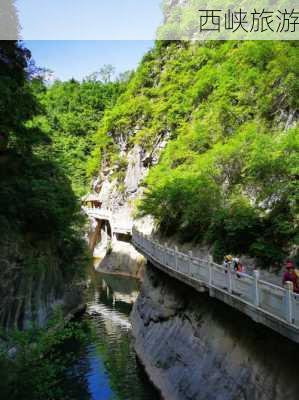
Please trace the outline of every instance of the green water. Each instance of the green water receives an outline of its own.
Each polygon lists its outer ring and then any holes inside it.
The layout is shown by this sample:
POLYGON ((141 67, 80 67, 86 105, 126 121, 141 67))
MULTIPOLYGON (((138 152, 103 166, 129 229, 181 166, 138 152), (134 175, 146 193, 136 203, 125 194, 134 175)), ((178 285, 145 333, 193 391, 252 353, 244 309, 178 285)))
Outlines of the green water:
POLYGON ((147 378, 142 368, 137 361, 133 346, 133 341, 129 316, 133 304, 138 294, 139 282, 130 278, 102 275, 93 273, 88 282, 87 303, 87 312, 83 318, 88 320, 93 332, 92 339, 79 353, 78 359, 69 372, 69 388, 65 390, 73 400, 146 400, 158 400, 159 396, 147 378))

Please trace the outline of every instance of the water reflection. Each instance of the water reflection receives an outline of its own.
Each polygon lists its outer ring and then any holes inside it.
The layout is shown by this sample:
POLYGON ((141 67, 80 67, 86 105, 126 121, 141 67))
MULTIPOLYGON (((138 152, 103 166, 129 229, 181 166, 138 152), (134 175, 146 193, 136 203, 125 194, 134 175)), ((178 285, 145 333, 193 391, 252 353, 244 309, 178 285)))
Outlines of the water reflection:
POLYGON ((72 380, 77 377, 87 390, 80 390, 79 396, 72 395, 74 399, 111 400, 156 400, 160 399, 155 390, 148 380, 142 369, 137 362, 132 344, 131 327, 129 316, 133 303, 137 298, 139 287, 139 282, 131 278, 103 275, 96 273, 92 273, 89 282, 87 298, 87 310, 86 317, 90 323, 94 334, 91 343, 81 352, 78 362, 71 372, 72 380))

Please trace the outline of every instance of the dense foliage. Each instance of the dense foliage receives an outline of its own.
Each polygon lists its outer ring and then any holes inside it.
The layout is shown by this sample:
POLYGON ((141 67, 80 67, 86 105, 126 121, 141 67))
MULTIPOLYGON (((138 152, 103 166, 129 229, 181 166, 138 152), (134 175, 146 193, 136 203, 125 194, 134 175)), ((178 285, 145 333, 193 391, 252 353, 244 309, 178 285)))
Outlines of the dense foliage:
POLYGON ((103 74, 106 83, 99 82, 97 74, 80 83, 74 80, 48 85, 43 78, 45 71, 36 67, 29 51, 20 42, 2 41, 0 45, 0 246, 0 323, 8 327, 22 327, 25 316, 29 314, 32 319, 38 318, 42 301, 49 306, 49 299, 63 298, 73 286, 75 281, 85 273, 84 266, 88 258, 86 245, 83 239, 84 219, 80 209, 80 196, 87 191, 88 182, 87 161, 93 146, 93 136, 96 131, 105 109, 111 107, 125 87, 130 74, 114 82, 108 81, 113 69, 107 65, 99 75, 103 74))
MULTIPOLYGON (((19 43, 2 41, 0 47, 0 231, 0 246, 7 246, 8 241, 17 241, 15 253, 22 252, 21 258, 15 254, 16 264, 25 263, 30 270, 56 270, 57 277, 60 271, 65 278, 69 273, 69 280, 76 270, 81 271, 84 252, 84 244, 82 240, 82 231, 83 221, 80 211, 79 195, 85 193, 88 182, 87 161, 93 146, 93 135, 96 131, 105 109, 112 106, 126 85, 126 80, 103 83, 92 77, 81 83, 72 80, 68 82, 56 82, 52 85, 45 84, 41 75, 43 71, 37 68, 32 61, 30 52, 19 43)), ((0 258, 0 262, 6 263, 6 259, 0 258)), ((8 257, 5 251, 2 256, 8 257)))
MULTIPOLYGON (((32 258, 40 269, 51 269, 49 257, 45 257, 45 253, 49 251, 65 276, 70 272, 70 278, 76 269, 76 261, 80 264, 84 253, 80 230, 82 225, 79 206, 68 179, 62 167, 53 156, 53 146, 49 136, 34 123, 35 116, 41 113, 41 107, 32 87, 29 68, 31 56, 29 51, 16 42, 1 42, 0 74, 1 98, 0 102, 1 140, 0 165, 0 246, 6 248, 12 240, 16 241, 15 246, 15 254, 21 246, 23 255, 17 255, 19 263, 32 258), (25 256, 25 249, 29 250, 25 256)), ((0 260, 4 263, 1 272, 5 273, 7 260, 0 260)), ((6 252, 2 251, 2 255, 6 256, 6 252)), ((26 275, 26 271, 21 272, 26 275)))
POLYGON ((162 232, 167 235, 178 233, 182 240, 194 240, 199 243, 207 243, 213 246, 215 258, 219 259, 225 252, 244 253, 257 257, 264 265, 279 263, 298 241, 298 160, 299 136, 296 121, 298 111, 299 67, 299 51, 297 42, 208 42, 204 44, 183 42, 177 43, 158 42, 153 50, 147 54, 124 94, 120 98, 115 107, 106 113, 101 127, 97 134, 98 152, 101 158, 112 165, 115 161, 120 136, 125 137, 131 145, 138 144, 149 150, 157 141, 170 133, 171 139, 157 166, 152 168, 145 182, 145 195, 139 206, 139 215, 150 214, 154 216, 162 232))
POLYGON ((91 333, 87 324, 83 323, 73 322, 65 324, 61 313, 57 310, 57 315, 50 320, 47 329, 39 329, 33 328, 24 332, 16 332, 8 338, 8 342, 0 348, 0 362, 1 366, 0 375, 0 388, 3 398, 14 400, 24 399, 25 400, 55 399, 60 400, 70 398, 69 394, 80 390, 85 396, 81 398, 88 398, 85 392, 84 384, 68 374, 68 370, 74 363, 77 360, 80 350, 88 341, 91 333), (10 345, 11 349, 9 353, 7 349, 10 345))
POLYGON ((36 118, 33 123, 46 133, 51 138, 52 146, 52 156, 64 170, 65 173, 70 180, 72 188, 76 195, 83 195, 88 189, 90 177, 88 163, 89 156, 93 148, 93 135, 97 130, 105 109, 110 108, 115 104, 117 98, 124 89, 126 85, 125 81, 108 82, 104 83, 91 77, 81 83, 74 80, 63 82, 57 81, 49 87, 46 87, 40 79, 36 79, 32 82, 33 88, 41 105, 43 113, 36 118))
POLYGON ((24 124, 37 110, 37 104, 28 87, 28 82, 25 71, 31 57, 30 52, 13 41, 2 41, 0 47, 0 91, 1 95, 0 100, 0 154, 6 150, 9 139, 11 144, 18 141, 18 146, 23 148, 31 142, 28 138, 29 133, 24 124))
MULTIPOLYGON (((125 82, 105 83, 89 80, 81 84, 73 80, 65 83, 57 82, 49 87, 44 83, 39 70, 32 61, 30 52, 19 43, 2 41, 0 45, 0 258, 0 319, 1 327, 0 370, 0 390, 3 397, 13 399, 65 399, 62 384, 76 385, 65 372, 77 355, 76 351, 87 337, 84 331, 78 324, 63 325, 62 321, 63 315, 54 319, 46 329, 31 329, 8 336, 4 333, 6 328, 18 328, 41 323, 40 317, 47 318, 50 312, 50 305, 57 299, 66 299, 67 303, 62 306, 63 314, 74 309, 82 298, 76 281, 84 276, 87 254, 83 234, 84 219, 81 214, 79 196, 87 182, 87 159, 92 147, 92 138, 105 108, 110 107, 125 86, 125 82), (14 345, 12 353, 6 350, 14 345)), ((67 393, 73 392, 68 388, 67 393)))

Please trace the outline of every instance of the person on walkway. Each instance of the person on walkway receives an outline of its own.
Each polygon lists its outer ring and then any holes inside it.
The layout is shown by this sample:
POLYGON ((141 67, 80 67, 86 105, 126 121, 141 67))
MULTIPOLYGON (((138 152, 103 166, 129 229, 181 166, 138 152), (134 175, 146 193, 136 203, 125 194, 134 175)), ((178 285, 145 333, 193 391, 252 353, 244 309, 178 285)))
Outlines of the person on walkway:
POLYGON ((286 270, 283 275, 283 284, 284 286, 286 282, 292 282, 293 284, 293 289, 295 293, 299 293, 299 289, 297 273, 296 275, 295 271, 295 267, 292 261, 288 260, 286 264, 286 270))
POLYGON ((227 273, 230 269, 231 271, 231 264, 233 260, 233 257, 231 255, 227 255, 224 257, 224 261, 223 265, 225 268, 225 273, 227 273))
MULTIPOLYGON (((240 272, 240 273, 244 272, 244 268, 242 264, 241 263, 239 258, 234 258, 233 261, 233 268, 235 272, 240 272)), ((239 278, 241 277, 238 273, 237 276, 239 278)))

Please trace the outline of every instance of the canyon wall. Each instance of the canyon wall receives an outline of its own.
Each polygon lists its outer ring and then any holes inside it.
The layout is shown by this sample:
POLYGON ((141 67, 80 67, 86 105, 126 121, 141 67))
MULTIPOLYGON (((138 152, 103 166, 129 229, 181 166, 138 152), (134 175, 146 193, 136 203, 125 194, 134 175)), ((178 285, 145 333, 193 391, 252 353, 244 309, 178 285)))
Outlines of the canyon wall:
MULTIPOLYGON (((41 241, 37 244, 29 240, 29 238, 20 237, 17 233, 7 230, 6 234, 1 237, 0 244, 0 324, 4 329, 29 328, 34 325, 40 327, 45 326, 48 320, 57 306, 62 307, 63 313, 66 315, 74 311, 83 304, 83 289, 81 280, 77 274, 77 279, 73 279, 72 273, 63 272, 61 265, 61 260, 55 253, 51 244, 41 241)), ((82 268, 86 267, 82 261, 82 268)), ((82 278, 84 275, 84 271, 82 271, 82 278)))
POLYGON ((135 339, 135 348, 138 356, 154 384, 161 392, 164 399, 171 400, 292 400, 298 397, 299 384, 295 367, 299 361, 299 351, 298 346, 269 330, 253 322, 244 315, 209 297, 205 294, 200 294, 148 265, 141 292, 132 312, 133 332, 135 339))
MULTIPOLYGON (((127 162, 125 173, 124 182, 121 187, 113 175, 114 168, 102 168, 99 177, 93 182, 93 191, 97 193, 103 209, 111 211, 114 223, 120 226, 129 226, 133 224, 134 214, 134 207, 138 199, 142 193, 141 183, 148 173, 150 167, 157 164, 160 154, 167 143, 166 138, 157 141, 151 151, 147 151, 136 145, 130 150, 128 143, 123 141, 118 143, 120 154, 127 162)), ((93 253, 95 260, 95 267, 97 271, 127 275, 139 278, 143 277, 144 273, 145 259, 135 249, 131 242, 130 235, 113 235, 110 224, 90 217, 88 239, 89 245, 93 253)), ((149 217, 134 221, 139 230, 145 233, 152 233, 154 227, 153 220, 149 217)))

